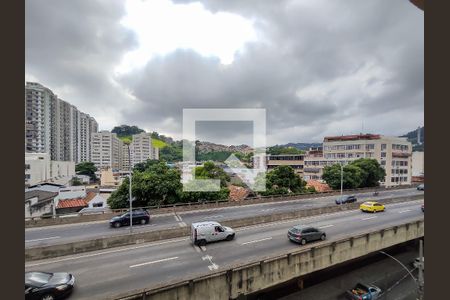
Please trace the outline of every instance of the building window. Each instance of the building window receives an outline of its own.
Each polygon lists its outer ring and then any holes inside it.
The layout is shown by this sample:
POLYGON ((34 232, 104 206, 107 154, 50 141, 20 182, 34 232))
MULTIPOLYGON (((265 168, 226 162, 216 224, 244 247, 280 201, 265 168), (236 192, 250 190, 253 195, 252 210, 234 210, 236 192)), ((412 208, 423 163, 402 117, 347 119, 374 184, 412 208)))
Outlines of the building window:
POLYGON ((387 146, 386 144, 381 144, 381 151, 382 151, 386 150, 387 146))
POLYGON ((386 152, 381 152, 381 157, 384 158, 386 157, 386 152))
POLYGON ((30 168, 30 164, 25 164, 25 170, 29 170, 30 168))

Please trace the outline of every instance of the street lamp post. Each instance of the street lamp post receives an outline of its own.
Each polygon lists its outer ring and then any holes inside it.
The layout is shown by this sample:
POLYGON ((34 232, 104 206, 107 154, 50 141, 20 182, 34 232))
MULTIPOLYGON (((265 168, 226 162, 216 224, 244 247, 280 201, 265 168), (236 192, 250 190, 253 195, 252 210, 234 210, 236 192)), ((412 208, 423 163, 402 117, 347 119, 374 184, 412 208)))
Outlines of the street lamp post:
POLYGON ((341 167, 341 186, 340 193, 342 197, 343 194, 343 165, 342 161, 340 165, 341 167))
POLYGON ((130 209, 129 213, 130 217, 130 235, 132 232, 133 219, 132 210, 132 172, 130 147, 129 143, 126 145, 128 146, 129 162, 129 173, 130 171, 129 178, 129 205, 130 209))
POLYGON ((423 281, 422 274, 421 274, 423 266, 422 267, 423 262, 422 245, 422 240, 420 240, 420 257, 421 261, 419 265, 419 278, 415 278, 414 276, 408 268, 401 262, 399 260, 383 251, 379 251, 379 253, 381 253, 396 261, 398 263, 405 269, 412 278, 417 285, 418 292, 419 298, 417 299, 422 300, 423 298, 423 281))

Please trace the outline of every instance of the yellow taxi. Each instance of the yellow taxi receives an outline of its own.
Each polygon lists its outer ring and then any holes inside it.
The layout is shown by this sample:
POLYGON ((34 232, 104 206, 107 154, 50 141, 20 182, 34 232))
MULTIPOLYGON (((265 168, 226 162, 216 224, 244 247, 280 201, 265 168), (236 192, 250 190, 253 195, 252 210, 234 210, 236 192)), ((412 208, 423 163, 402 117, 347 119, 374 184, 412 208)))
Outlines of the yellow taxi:
POLYGON ((369 201, 362 203, 360 206, 360 210, 364 212, 373 212, 373 213, 377 212, 381 212, 385 211, 385 206, 375 201, 369 201))

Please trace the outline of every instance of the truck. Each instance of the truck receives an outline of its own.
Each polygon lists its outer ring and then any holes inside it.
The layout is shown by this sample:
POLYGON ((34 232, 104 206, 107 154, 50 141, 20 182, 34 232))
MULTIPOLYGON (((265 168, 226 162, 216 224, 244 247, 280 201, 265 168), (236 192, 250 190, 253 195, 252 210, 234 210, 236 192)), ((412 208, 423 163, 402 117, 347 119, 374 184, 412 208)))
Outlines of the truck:
POLYGON ((346 291, 345 295, 347 299, 352 300, 372 300, 379 299, 381 292, 382 292, 380 288, 373 285, 358 283, 355 287, 350 290, 346 291))

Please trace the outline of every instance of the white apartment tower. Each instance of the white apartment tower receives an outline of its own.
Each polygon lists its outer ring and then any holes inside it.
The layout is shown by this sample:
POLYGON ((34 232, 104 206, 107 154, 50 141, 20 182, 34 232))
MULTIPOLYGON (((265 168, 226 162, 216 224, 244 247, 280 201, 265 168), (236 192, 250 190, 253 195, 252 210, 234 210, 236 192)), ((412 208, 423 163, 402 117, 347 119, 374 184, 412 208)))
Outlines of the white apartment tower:
POLYGON ((132 164, 135 165, 138 163, 146 161, 148 159, 156 160, 159 159, 159 153, 158 148, 153 147, 152 143, 152 139, 149 133, 139 133, 141 134, 136 134, 132 136, 132 141, 130 145, 132 164))
MULTIPOLYGON (((131 162, 132 166, 145 161, 149 159, 154 160, 159 160, 159 149, 152 145, 152 139, 149 133, 140 133, 132 136, 132 140, 129 146, 131 157, 131 162)), ((130 158, 128 150, 128 145, 123 144, 122 149, 122 159, 121 170, 130 170, 130 158)))
POLYGON ((92 133, 91 138, 91 144, 90 151, 91 160, 99 170, 111 168, 114 170, 119 170, 122 166, 121 167, 122 162, 123 142, 118 138, 116 133, 112 133, 108 131, 101 131, 96 133, 92 133))
POLYGON ((74 106, 67 102, 60 99, 49 89, 38 83, 31 82, 27 82, 25 88, 25 151, 29 153, 50 153, 51 160, 60 161, 72 161, 76 163, 89 160, 88 153, 90 134, 98 131, 98 123, 91 117, 81 112, 74 106), (83 119, 87 116, 89 121, 84 123, 83 119))

